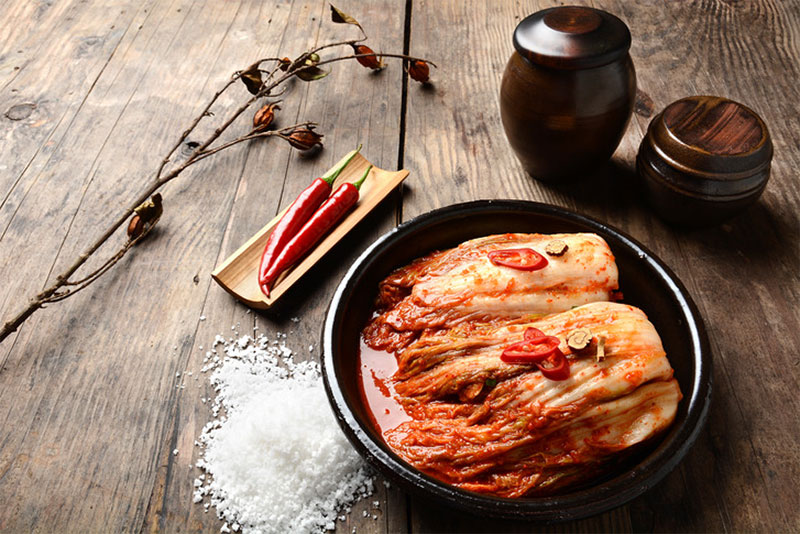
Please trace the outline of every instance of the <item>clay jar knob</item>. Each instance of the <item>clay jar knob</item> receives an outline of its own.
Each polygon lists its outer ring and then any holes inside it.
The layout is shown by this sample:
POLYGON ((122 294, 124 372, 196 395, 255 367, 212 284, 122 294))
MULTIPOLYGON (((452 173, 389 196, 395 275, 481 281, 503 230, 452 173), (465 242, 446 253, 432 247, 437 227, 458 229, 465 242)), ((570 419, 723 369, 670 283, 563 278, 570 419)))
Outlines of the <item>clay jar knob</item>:
POLYGON ((623 135, 633 109, 636 85, 635 71, 629 53, 631 35, 626 25, 618 18, 604 11, 586 7, 567 6, 543 10, 529 16, 519 23, 513 34, 514 51, 508 62, 501 85, 500 98, 501 117, 509 143, 526 171, 533 177, 543 181, 557 181, 581 177, 594 171, 611 157, 623 135))
POLYGON ((664 220, 686 226, 698 226, 718 223, 740 211, 757 200, 766 186, 769 176, 773 149, 770 135, 764 121, 751 109, 735 101, 715 96, 691 96, 679 100, 669 105, 651 121, 637 156, 637 169, 647 201, 664 220))

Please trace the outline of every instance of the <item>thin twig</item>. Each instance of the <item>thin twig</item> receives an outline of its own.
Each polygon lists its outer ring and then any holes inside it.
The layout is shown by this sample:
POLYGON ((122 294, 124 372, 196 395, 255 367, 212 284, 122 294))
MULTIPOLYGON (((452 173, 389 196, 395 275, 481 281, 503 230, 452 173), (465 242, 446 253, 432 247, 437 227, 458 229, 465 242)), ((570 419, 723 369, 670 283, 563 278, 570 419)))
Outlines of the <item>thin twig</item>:
POLYGON ((117 256, 127 250, 130 246, 130 240, 124 244, 122 248, 99 267, 81 279, 73 281, 68 281, 64 283, 64 286, 78 286, 94 279, 106 271, 109 265, 113 265, 115 263, 117 256))
POLYGON ((259 131, 253 130, 248 134, 235 139, 212 149, 209 149, 201 153, 195 160, 197 162, 222 150, 239 143, 250 140, 265 137, 277 136, 281 137, 285 137, 287 132, 290 132, 298 128, 313 126, 317 124, 313 122, 304 122, 276 130, 271 130, 259 131))
POLYGON ((102 267, 96 270, 82 280, 64 285, 76 286, 68 288, 65 292, 56 293, 52 296, 45 299, 46 304, 63 300, 85 288, 113 267, 117 262, 121 260, 134 243, 133 241, 127 241, 117 252, 104 263, 102 267))
POLYGON ((375 57, 382 58, 386 57, 403 59, 407 61, 423 61, 436 68, 439 67, 434 63, 425 59, 403 54, 377 53, 371 54, 355 54, 322 60, 316 65, 318 66, 341 61, 363 57, 375 57))
POLYGON ((274 61, 275 65, 263 80, 259 90, 231 113, 202 143, 198 144, 185 160, 164 174, 166 168, 175 153, 196 128, 203 118, 213 116, 211 109, 218 100, 241 76, 244 71, 237 71, 213 96, 169 150, 156 169, 153 180, 92 244, 87 247, 48 287, 32 298, 24 308, 4 323, 0 331, 0 342, 10 335, 36 311, 49 303, 59 302, 86 288, 114 266, 152 228, 156 221, 150 221, 144 233, 136 238, 127 240, 116 253, 91 272, 78 280, 69 280, 117 231, 141 205, 157 191, 178 176, 188 167, 220 151, 242 142, 258 138, 275 136, 287 139, 292 129, 313 126, 313 122, 305 122, 277 130, 253 131, 216 147, 209 148, 254 102, 263 97, 274 97, 272 91, 299 73, 323 65, 345 60, 371 56, 398 58, 408 61, 420 60, 436 67, 434 63, 424 59, 400 54, 353 54, 324 60, 308 65, 304 64, 312 55, 329 48, 355 45, 367 39, 366 35, 359 25, 364 37, 360 39, 341 41, 318 46, 300 55, 281 76, 275 77, 283 64, 283 59, 276 57, 261 58, 249 68, 259 68, 262 63, 274 61))
POLYGON ((190 126, 183 133, 161 162, 156 172, 155 177, 157 180, 161 175, 162 171, 172 156, 196 127, 203 118, 209 115, 210 109, 220 96, 240 77, 240 73, 238 72, 219 90, 218 90, 203 110, 194 120, 190 126))

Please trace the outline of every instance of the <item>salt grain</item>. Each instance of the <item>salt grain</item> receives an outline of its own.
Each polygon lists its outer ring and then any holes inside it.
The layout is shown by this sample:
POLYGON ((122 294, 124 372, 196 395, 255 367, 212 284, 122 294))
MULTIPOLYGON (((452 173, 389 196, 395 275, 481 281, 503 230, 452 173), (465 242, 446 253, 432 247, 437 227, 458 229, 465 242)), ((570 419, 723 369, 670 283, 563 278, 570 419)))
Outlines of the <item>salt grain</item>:
POLYGON ((312 362, 294 362, 292 350, 285 345, 286 334, 279 333, 273 345, 263 334, 254 339, 248 336, 228 343, 219 335, 213 345, 222 344, 224 355, 203 367, 210 372, 209 383, 218 392, 210 409, 216 418, 205 426, 199 438, 202 448, 196 465, 208 474, 196 478, 195 503, 205 499, 204 508, 214 505, 218 516, 226 523, 221 531, 240 530, 245 533, 319 532, 334 529, 338 514, 350 511, 350 504, 373 493, 373 480, 365 465, 341 432, 332 415, 321 383, 319 366, 312 362))

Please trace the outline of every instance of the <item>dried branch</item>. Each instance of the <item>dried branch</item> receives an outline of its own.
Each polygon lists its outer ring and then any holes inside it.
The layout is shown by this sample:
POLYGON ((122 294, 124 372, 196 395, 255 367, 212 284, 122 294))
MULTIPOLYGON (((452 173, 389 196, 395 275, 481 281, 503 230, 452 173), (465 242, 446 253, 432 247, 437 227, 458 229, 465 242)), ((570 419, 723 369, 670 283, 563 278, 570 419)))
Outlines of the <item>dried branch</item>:
POLYGON ((306 128, 316 126, 316 123, 310 122, 303 122, 277 130, 258 131, 254 130, 248 134, 235 139, 217 147, 201 152, 196 159, 195 162, 199 161, 220 151, 242 142, 259 138, 278 136, 287 140, 289 134, 299 128, 306 128))
MULTIPOLYGON (((158 221, 161 211, 159 190, 193 164, 240 143, 261 138, 279 137, 301 151, 321 142, 322 136, 312 131, 317 124, 308 121, 273 130, 267 129, 272 117, 264 124, 259 124, 247 133, 216 146, 212 146, 229 127, 256 101, 281 95, 286 91, 285 82, 295 78, 311 82, 328 75, 320 66, 347 60, 378 57, 382 69, 382 58, 399 58, 411 63, 434 64, 427 60, 402 54, 362 53, 342 55, 322 60, 319 56, 319 52, 335 48, 350 47, 372 50, 360 44, 367 40, 367 36, 360 24, 350 16, 331 6, 333 22, 355 25, 361 30, 363 38, 326 43, 307 50, 292 61, 287 58, 269 57, 260 59, 244 70, 238 71, 215 93, 167 152, 155 170, 151 183, 112 221, 101 235, 91 244, 45 289, 30 299, 27 305, 4 323, 0 331, 0 342, 18 329, 33 313, 49 304, 64 300, 88 287, 117 264, 139 242, 146 237, 158 221), (241 80, 251 95, 217 126, 205 140, 196 146, 185 160, 166 171, 176 152, 196 129, 203 119, 213 117, 212 108, 223 94, 241 80), (117 250, 98 267, 77 279, 73 279, 78 270, 133 216, 128 229, 128 237, 117 250), (151 209, 156 196, 158 201, 157 214, 151 209), (271 68, 261 68, 265 64, 271 64, 271 68)), ((280 109, 272 101, 273 109, 280 109)))

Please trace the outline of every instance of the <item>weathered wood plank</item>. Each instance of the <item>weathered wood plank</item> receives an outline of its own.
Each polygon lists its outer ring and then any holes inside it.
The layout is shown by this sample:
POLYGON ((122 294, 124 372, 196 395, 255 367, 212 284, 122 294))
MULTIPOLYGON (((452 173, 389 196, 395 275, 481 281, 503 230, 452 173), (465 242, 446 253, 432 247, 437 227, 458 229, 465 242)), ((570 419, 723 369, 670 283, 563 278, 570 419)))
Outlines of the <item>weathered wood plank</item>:
MULTIPOLYGON (((317 120, 325 137, 325 151, 303 155, 276 141, 250 146, 220 249, 214 260, 219 263, 299 194, 313 178, 324 172, 346 152, 363 142, 362 153, 382 168, 396 168, 402 72, 397 62, 376 76, 354 63, 334 64, 330 77, 310 84, 296 82, 285 96, 279 116, 280 126, 303 120, 317 120)), ((230 332, 231 325, 240 324, 239 334, 264 332, 272 339, 278 331, 288 334, 287 345, 298 351, 297 359, 318 358, 320 328, 333 288, 356 254, 380 233, 391 227, 395 219, 392 205, 385 202, 353 231, 269 313, 250 314, 213 282, 201 311, 208 319, 200 323, 184 372, 190 370, 197 376, 206 349, 216 334, 230 332)), ((150 531, 202 530, 215 533, 221 525, 212 512, 204 513, 202 505, 192 504, 193 479, 199 472, 183 468, 199 458, 193 444, 209 417, 208 405, 201 404, 201 397, 211 397, 213 392, 192 387, 182 391, 172 407, 170 430, 164 432, 158 456, 159 471, 143 529, 150 531), (173 447, 193 455, 172 456, 173 447)), ((261 37, 263 55, 297 55, 310 45, 353 36, 354 28, 331 24, 327 3, 316 1, 296 1, 273 10, 266 37, 261 37)), ((393 488, 388 490, 379 480, 374 497, 359 503, 336 531, 396 532, 395 524, 405 524, 405 496, 393 488)), ((402 50, 404 5, 386 1, 365 6, 340 6, 360 19, 376 48, 402 50)), ((233 24, 233 31, 246 33, 255 13, 242 13, 233 24)), ((242 47, 235 41, 224 48, 220 57, 234 58, 242 47)), ((209 284, 208 271, 201 275, 202 285, 209 284)))
MULTIPOLYGON (((0 119, 4 135, 0 139, 0 149, 5 154, 0 181, 0 230, 4 234, 12 218, 43 167, 53 158, 55 148, 67 131, 89 92, 126 36, 128 41, 145 18, 149 2, 135 8, 129 3, 117 2, 106 5, 63 2, 29 13, 26 9, 17 15, 22 19, 5 20, 4 29, 9 35, 0 54, 0 71, 14 73, 4 82, 0 82, 0 119)), ((36 6, 34 2, 19 5, 36 6)))
MULTIPOLYGON (((288 205, 306 186, 310 178, 330 167, 341 155, 363 142, 363 155, 383 169, 398 169, 398 145, 400 134, 402 67, 397 60, 387 60, 387 69, 374 73, 352 62, 332 66, 334 70, 327 83, 309 85, 303 108, 299 112, 299 119, 320 118, 320 127, 327 139, 325 161, 313 162, 301 157, 292 158, 281 200, 281 206, 288 205)), ((376 238, 394 225, 396 218, 391 194, 348 236, 334 248, 322 262, 309 272, 294 297, 291 292, 284 295, 282 308, 262 315, 266 329, 273 321, 279 325, 294 315, 301 319, 294 329, 299 338, 311 340, 315 348, 313 357, 318 358, 321 329, 331 296, 339 280, 355 258, 376 238)), ((395 489, 386 489, 378 476, 375 496, 357 504, 345 522, 337 524, 337 531, 348 534, 354 530, 359 533, 404 532, 406 523, 406 496, 395 489), (372 505, 374 501, 380 502, 377 508, 372 505)), ((392 0, 381 0, 367 3, 340 3, 336 5, 357 18, 370 36, 370 46, 376 50, 401 52, 403 47, 404 3, 392 0)), ((320 27, 319 42, 329 41, 353 34, 352 29, 330 24, 328 2, 321 2, 324 24, 320 27)), ((415 179, 412 174, 406 181, 415 179)))
MULTIPOLYGON (((652 524, 665 531, 702 530, 749 530, 767 523, 796 525, 798 513, 783 506, 797 500, 797 489, 785 486, 797 476, 798 460, 791 437, 797 434, 795 399, 790 390, 797 377, 788 355, 797 352, 796 314, 784 306, 797 298, 798 249, 786 246, 797 233, 797 188, 789 185, 785 167, 797 165, 796 129, 788 126, 793 112, 782 108, 787 100, 796 100, 796 70, 786 68, 798 54, 789 45, 799 23, 796 14, 782 12, 766 1, 734 7, 713 2, 679 9, 667 2, 667 9, 638 10, 614 2, 627 17, 632 28, 642 28, 642 35, 634 35, 634 52, 642 58, 637 63, 641 88, 654 97, 657 110, 673 100, 689 94, 723 94, 756 108, 770 126, 776 148, 772 179, 761 201, 746 213, 717 228, 691 232, 671 231, 648 236, 648 244, 673 266, 691 290, 708 324, 715 356, 715 398, 708 430, 681 467, 682 485, 676 487, 674 475, 639 508, 645 524, 634 523, 636 529, 652 524), (771 376, 784 375, 784 379, 772 381, 765 392, 763 380, 741 366, 742 347, 770 354, 765 371, 771 376), (764 413, 764 407, 790 402, 786 411, 764 413), (762 425, 770 428, 769 448, 764 448, 762 425), (682 514, 653 503, 671 501, 682 514), (746 29, 736 32, 736 18, 746 29), (733 328, 732 308, 739 311, 733 328), (770 317, 770 325, 764 329, 764 317, 770 317), (769 257, 769 262, 756 260, 769 257)), ((637 126, 644 131, 648 121, 637 116, 637 126)))
MULTIPOLYGON (((242 189, 245 185, 246 164, 252 150, 257 156, 271 154, 271 158, 263 158, 262 181, 274 185, 283 181, 288 153, 287 148, 269 143, 244 146, 233 150, 245 153, 237 168, 231 168, 226 161, 212 161, 207 171, 227 175, 227 187, 233 195, 233 202, 228 204, 226 212, 215 214, 221 231, 216 237, 217 245, 208 268, 197 274, 205 297, 192 319, 197 330, 188 341, 185 361, 181 362, 180 371, 185 380, 189 372, 193 372, 194 380, 188 380, 188 387, 167 406, 166 425, 157 445, 150 453, 158 465, 141 531, 218 531, 221 525, 213 511, 204 513, 201 505, 192 505, 193 480, 199 473, 194 466, 198 457, 194 442, 209 417, 209 405, 200 400, 213 398, 214 392, 201 372, 203 357, 216 334, 234 336, 231 326, 240 325, 240 334, 253 334, 254 318, 244 307, 216 291, 208 274, 218 260, 236 248, 239 235, 231 235, 230 220, 242 200, 242 189), (171 453, 176 447, 180 451, 177 457, 171 453), (202 315, 208 315, 208 321, 199 321, 202 315)), ((284 43, 290 17, 296 10, 294 3, 276 7, 273 14, 262 13, 254 6, 245 6, 232 22, 233 32, 241 32, 249 46, 244 47, 234 40, 221 43, 219 56, 215 61, 214 70, 231 70, 250 63, 257 57, 273 54, 275 43, 284 43), (258 33, 250 21, 265 19, 270 22, 258 33)), ((270 211, 273 198, 266 194, 262 199, 265 209, 270 211)))
MULTIPOLYGON (((5 364, 3 395, 1 401, 3 454, 2 500, 5 504, 0 521, 4 529, 56 531, 63 524, 82 531, 138 529, 142 522, 156 472, 155 456, 175 395, 175 373, 187 359, 197 322, 186 322, 199 311, 208 288, 194 283, 192 277, 211 268, 235 193, 226 174, 198 173, 190 176, 192 195, 179 194, 189 183, 176 184, 165 192, 167 210, 161 230, 122 265, 88 292, 58 306, 58 315, 47 309, 25 325, 5 364)), ((59 165, 45 168, 50 183, 34 188, 19 211, 34 220, 49 210, 63 222, 49 220, 54 235, 48 239, 16 217, 1 244, 14 252, 17 269, 26 268, 25 245, 32 234, 40 250, 74 256, 97 231, 101 219, 140 189, 142 167, 151 165, 197 111, 197 94, 211 76, 213 87, 225 81, 232 68, 219 64, 215 72, 195 68, 214 55, 237 11, 222 3, 166 2, 157 6, 142 28, 111 61, 89 95, 62 144, 59 165), (61 244, 68 226, 76 231, 61 244), (74 221, 73 214, 79 206, 83 209, 74 221), (130 155, 151 153, 150 159, 130 155), (176 75, 166 75, 174 65, 176 75)), ((241 169, 243 152, 217 158, 220 165, 241 169)), ((53 260, 43 270, 29 269, 40 285, 53 260)), ((47 260, 31 251, 30 264, 47 260)))
MULTIPOLYGON (((756 108, 770 126, 776 149, 771 182, 758 206, 718 228, 688 232, 666 227, 641 206, 632 173, 635 151, 650 118, 636 115, 611 165, 593 180, 565 188, 540 185, 524 176, 505 141, 496 106, 500 77, 511 48, 510 34, 520 18, 553 2, 494 3, 416 2, 412 5, 411 52, 437 61, 433 89, 409 85, 406 146, 398 147, 401 79, 397 64, 374 76, 355 65, 341 66, 325 81, 294 86, 306 105, 289 95, 280 120, 316 119, 326 135, 326 151, 309 158, 269 142, 239 148, 200 165, 165 191, 166 211, 160 230, 115 271, 85 294, 41 312, 0 349, 0 530, 121 530, 216 531, 221 524, 191 501, 193 442, 209 414, 199 398, 212 396, 198 375, 204 345, 239 322, 239 331, 293 332, 289 343, 313 359, 327 302, 336 282, 357 252, 395 221, 395 203, 387 202, 310 274, 287 306, 264 315, 250 314, 208 280, 209 270, 293 198, 317 174, 362 140, 365 154, 382 167, 394 168, 401 147, 411 173, 402 207, 403 220, 436 207, 477 198, 529 198, 575 209, 626 230, 661 256, 687 284, 707 321, 715 355, 715 399, 709 426, 683 464, 661 484, 626 507, 584 521, 549 527, 472 518, 412 499, 396 489, 378 486, 379 520, 362 518, 372 501, 360 503, 340 532, 470 531, 658 531, 798 530, 797 480, 800 469, 796 355, 798 351, 799 191, 793 173, 800 163, 797 127, 798 5, 767 1, 636 4, 605 0, 592 3, 619 15, 630 25, 640 88, 652 97, 656 110, 682 95, 716 92, 756 108)), ((322 1, 206 2, 151 0, 140 5, 114 1, 1 4, 0 39, 0 250, 1 309, 6 313, 94 237, 102 222, 133 196, 162 151, 227 75, 261 53, 297 54, 307 44, 348 32, 327 22, 327 5, 322 1), (13 122, 1 114, 24 102, 37 103, 28 117, 13 122)), ((387 1, 368 5, 340 5, 363 22, 376 49, 401 49, 405 3, 387 1)))
MULTIPOLYGON (((510 35, 517 20, 547 4, 530 3, 512 8, 413 3, 412 53, 432 48, 441 50, 445 67, 459 69, 436 87, 437 106, 424 106, 410 90, 407 154, 415 166, 423 167, 429 196, 411 195, 403 210, 406 217, 444 204, 480 197, 519 197, 555 203, 599 218, 625 230, 655 250, 685 281, 707 320, 718 364, 715 375, 717 391, 710 427, 680 469, 630 507, 631 522, 619 520, 614 529, 693 531, 754 528, 771 522, 791 529, 798 517, 783 506, 795 501, 796 489, 787 486, 796 476, 798 457, 790 436, 796 435, 795 398, 790 392, 797 379, 788 356, 797 352, 796 311, 789 311, 784 303, 797 301, 797 247, 787 246, 797 233, 797 187, 782 176, 785 165, 796 166, 796 129, 788 125, 797 115, 787 107, 797 100, 795 79, 797 13, 783 12, 768 3, 753 3, 741 7, 709 2, 693 6, 632 5, 619 2, 593 2, 596 6, 617 13, 630 25, 635 40, 632 51, 641 89, 652 96, 657 110, 681 95, 710 93, 727 95, 756 107, 772 127, 776 145, 773 180, 759 206, 720 228, 694 232, 679 232, 653 218, 639 199, 633 175, 634 156, 650 118, 636 116, 615 156, 616 164, 592 181, 560 189, 527 181, 507 147, 495 108, 500 74, 511 48, 510 35), (763 395, 763 381, 734 361, 744 348, 769 347, 769 377, 791 370, 786 379, 769 381, 769 403, 754 401, 763 395), (732 334, 730 312, 745 303, 755 306, 732 334), (741 36, 728 32, 733 23, 718 16, 718 10, 740 14, 741 36), (436 27, 439 41, 444 28, 453 28, 445 40, 451 44, 443 50, 431 38, 436 27), (765 416, 764 406, 788 403, 787 410, 765 416), (776 478, 784 488, 776 495, 769 486, 776 478), (765 99, 764 80, 770 80, 770 99, 765 99), (485 163, 490 157, 499 163, 491 170, 485 163), (771 102, 766 113, 755 104, 771 102), (767 425, 770 438, 757 437, 767 425)), ((421 512, 413 524, 422 531, 451 529, 500 530, 514 525, 432 518, 421 512)))
MULTIPOLYGON (((4 39, 0 39, 0 132, 0 153, 4 154, 0 167, 0 257, 9 258, 15 248, 5 248, 9 241, 5 236, 22 203, 36 183, 43 179, 42 170, 51 162, 58 162, 57 148, 71 126, 75 116, 111 57, 126 37, 130 41, 132 27, 137 27, 145 17, 150 1, 137 6, 130 2, 95 4, 80 2, 40 3, 17 2, 4 4, 8 9, 2 29, 4 39)), ((0 299, 0 309, 6 313, 19 304, 19 300, 39 289, 47 271, 41 258, 36 258, 26 277, 3 289, 0 299)), ((0 362, 4 361, 9 343, 0 350, 0 362)), ((23 210, 22 216, 33 220, 38 215, 23 210)), ((40 228, 43 235, 51 235, 53 228, 40 228)), ((54 253, 45 253, 50 261, 54 253)), ((7 274, 3 280, 11 280, 7 274)))

